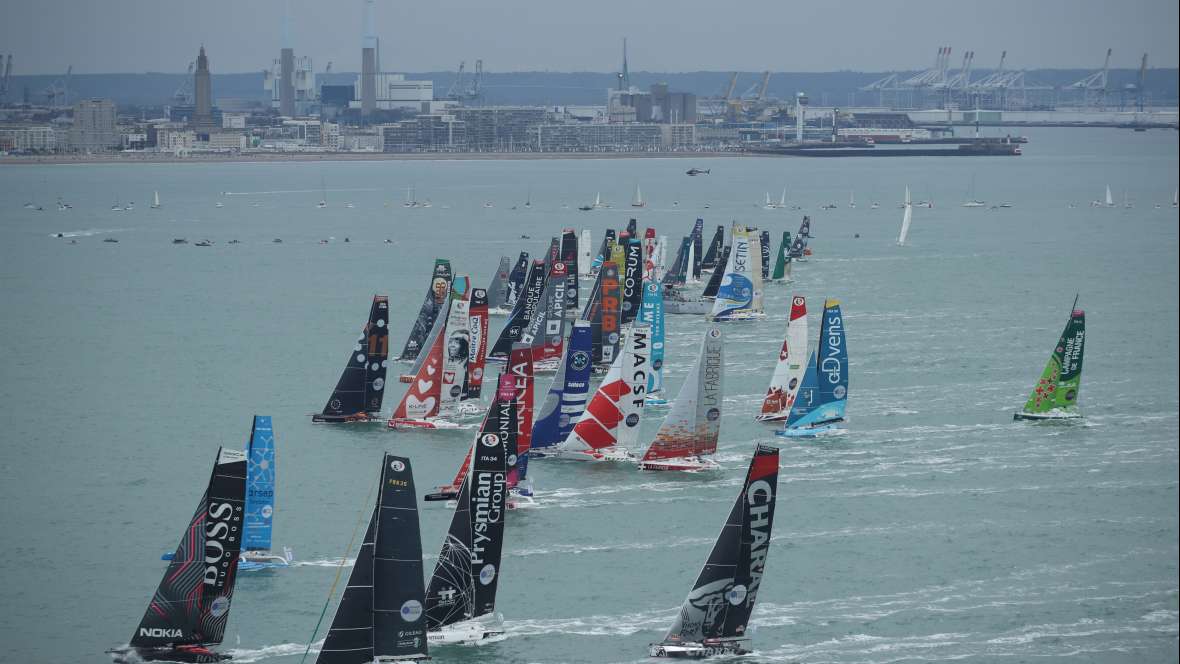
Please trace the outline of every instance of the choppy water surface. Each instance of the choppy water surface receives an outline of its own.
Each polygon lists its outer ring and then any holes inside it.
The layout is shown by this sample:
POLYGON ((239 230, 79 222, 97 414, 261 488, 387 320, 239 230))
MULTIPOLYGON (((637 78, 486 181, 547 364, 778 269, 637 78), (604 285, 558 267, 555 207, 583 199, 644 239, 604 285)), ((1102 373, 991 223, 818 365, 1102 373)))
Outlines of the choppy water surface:
MULTIPOLYGON (((701 565, 739 486, 754 440, 783 442, 776 533, 755 616, 755 662, 1015 661, 1175 662, 1178 632, 1177 211, 1169 206, 1179 165, 1175 133, 1039 129, 1019 159, 767 159, 36 166, 0 168, 0 303, 0 395, 4 610, 0 615, 6 661, 102 662, 102 649, 127 642, 204 484, 217 445, 243 446, 253 413, 272 414, 280 450, 276 546, 293 546, 300 564, 288 570, 242 575, 223 648, 241 662, 299 663, 357 519, 370 508, 367 497, 382 449, 412 456, 419 492, 451 479, 471 433, 394 433, 377 426, 313 426, 306 414, 323 406, 375 292, 391 295, 394 346, 405 338, 436 255, 485 284, 502 254, 539 253, 562 227, 622 227, 630 215, 674 238, 687 233, 697 215, 711 227, 737 220, 779 233, 796 229, 803 211, 761 209, 764 194, 782 189, 814 219, 814 259, 796 267, 794 285, 767 287, 768 321, 727 325, 726 397, 718 475, 679 476, 543 461, 532 465, 543 505, 510 515, 499 603, 508 638, 489 647, 435 649, 435 661, 626 662, 645 660, 646 644, 662 636, 701 565), (818 442, 785 442, 751 421, 772 370, 791 293, 805 294, 814 313, 827 295, 843 302, 851 358, 850 435, 818 442), (1076 291, 1089 316, 1080 423, 1041 426, 1011 422, 1063 327, 1076 291), (894 246, 905 185, 937 206, 916 209, 908 248, 894 246), (1090 209, 1107 184, 1134 208, 1090 209), (1010 209, 962 209, 973 175, 976 196, 1010 209), (626 204, 638 182, 651 206, 635 212, 626 204), (615 209, 578 212, 598 191, 615 209), (432 208, 401 208, 407 186, 432 208), (211 248, 169 244, 173 237, 215 240, 211 248), (110 212, 115 200, 137 203, 134 212, 110 212), (685 177, 688 167, 713 168, 711 176, 685 177), (324 179, 329 208, 316 210, 324 179), (155 189, 165 207, 147 209, 155 189), (59 195, 75 207, 58 213, 59 195)), ((678 389, 699 340, 700 318, 669 317, 668 384, 678 389)), ((437 504, 422 505, 424 548, 433 560, 451 514, 437 504)), ((663 411, 654 412, 645 431, 653 436, 663 411)))

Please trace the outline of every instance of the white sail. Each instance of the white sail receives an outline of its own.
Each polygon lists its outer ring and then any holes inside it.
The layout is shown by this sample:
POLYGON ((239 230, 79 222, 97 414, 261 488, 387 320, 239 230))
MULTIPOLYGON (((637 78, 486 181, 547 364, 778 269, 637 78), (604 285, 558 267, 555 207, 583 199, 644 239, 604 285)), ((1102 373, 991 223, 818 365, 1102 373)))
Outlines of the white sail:
POLYGON ((778 204, 778 208, 786 208, 786 199, 787 191, 786 187, 784 187, 781 194, 780 200, 778 204))
POLYGON ((911 222, 913 204, 912 206, 910 191, 907 185, 905 192, 903 219, 897 243, 899 245, 904 245, 907 238, 911 222))
POLYGON ((807 366, 808 322, 805 297, 796 295, 792 299, 791 309, 777 363, 760 413, 756 418, 760 420, 781 420, 788 416, 800 386, 807 366))
POLYGON ((161 207, 159 194, 157 189, 154 193, 154 195, 152 207, 157 209, 161 207))
POLYGON ((769 192, 765 192, 765 200, 764 209, 774 209, 775 205, 771 201, 770 197, 769 192))
POLYGON ((644 457, 641 467, 648 469, 688 469, 678 464, 662 468, 658 467, 660 460, 686 459, 716 452, 721 420, 723 364, 723 336, 721 327, 711 326, 706 329, 699 354, 695 362, 644 457))
POLYGON ((850 196, 849 207, 851 208, 855 208, 856 206, 855 197, 855 193, 854 192, 850 192, 850 196))
MULTIPOLYGON (((466 379, 467 366, 470 355, 470 301, 464 298, 453 300, 447 317, 444 335, 446 340, 443 352, 442 385, 440 403, 442 410, 452 411, 459 402, 466 379)), ((457 277, 456 279, 466 279, 466 277, 457 277)))
POLYGON ((592 256, 592 237, 590 229, 582 229, 578 249, 578 273, 583 276, 590 276, 591 272, 592 256))
POLYGON ((634 450, 637 445, 646 393, 650 368, 651 334, 651 324, 635 321, 627 334, 627 344, 623 358, 626 389, 619 402, 622 417, 619 424, 618 445, 625 450, 634 450))
POLYGON ((731 250, 725 266, 723 276, 710 313, 710 320, 729 320, 763 317, 760 242, 757 237, 757 231, 748 231, 745 226, 734 224, 731 234, 731 250))
POLYGON ((635 192, 633 200, 631 205, 634 207, 644 207, 645 205, 642 197, 642 193, 640 188, 638 184, 636 184, 635 192))
POLYGON ((688 246, 687 262, 686 283, 699 283, 699 279, 694 276, 693 267, 695 259, 695 242, 690 242, 688 246))
POLYGON ((602 204, 600 192, 596 192, 596 196, 595 201, 593 205, 594 208, 600 208, 604 207, 603 202, 602 204))
POLYGON ((650 352, 650 326, 644 322, 623 331, 622 351, 616 358, 580 418, 566 438, 554 451, 557 456, 582 460, 621 459, 631 458, 627 449, 634 446, 640 429, 641 412, 645 398, 650 352))
POLYGON ((659 235, 657 241, 653 261, 654 266, 653 281, 661 282, 666 273, 666 259, 667 239, 667 235, 659 235))
POLYGON ((1105 206, 1111 207, 1114 205, 1111 190, 1107 184, 1105 194, 1105 206))

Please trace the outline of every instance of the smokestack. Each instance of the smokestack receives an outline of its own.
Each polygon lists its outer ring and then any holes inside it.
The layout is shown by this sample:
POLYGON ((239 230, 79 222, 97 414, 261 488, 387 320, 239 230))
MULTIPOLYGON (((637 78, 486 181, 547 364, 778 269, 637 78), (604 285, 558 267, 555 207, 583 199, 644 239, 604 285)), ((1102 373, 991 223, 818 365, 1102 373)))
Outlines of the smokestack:
POLYGON ((293 49, 289 47, 281 48, 280 59, 279 104, 280 115, 292 117, 296 114, 295 110, 293 78, 294 58, 293 49))
POLYGON ((371 115, 376 109, 376 81, 379 68, 379 41, 376 35, 374 11, 374 0, 365 0, 364 9, 362 47, 361 96, 361 106, 362 116, 371 115))

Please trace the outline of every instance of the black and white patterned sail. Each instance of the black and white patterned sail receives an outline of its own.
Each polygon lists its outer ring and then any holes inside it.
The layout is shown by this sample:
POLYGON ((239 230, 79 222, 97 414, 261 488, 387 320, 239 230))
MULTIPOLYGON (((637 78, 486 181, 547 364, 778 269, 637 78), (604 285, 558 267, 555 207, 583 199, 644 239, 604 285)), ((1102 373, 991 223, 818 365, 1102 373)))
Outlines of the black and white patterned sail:
POLYGON ((750 618, 763 575, 772 526, 777 488, 779 453, 777 448, 758 444, 740 492, 706 562, 674 623, 664 639, 663 644, 699 644, 709 640, 746 638, 750 618))
POLYGON ((512 348, 512 344, 518 342, 537 308, 545 288, 547 273, 544 260, 534 260, 525 283, 526 287, 519 297, 503 329, 488 354, 488 358, 506 359, 512 348))
POLYGON ((440 312, 445 306, 450 290, 450 286, 453 276, 449 260, 443 259, 436 259, 428 289, 421 307, 402 352, 398 359, 404 361, 408 361, 416 359, 422 349, 429 346, 425 345, 426 338, 440 312))
POLYGON ((501 376, 500 390, 473 445, 471 463, 459 493, 453 518, 426 593, 426 618, 429 629, 436 629, 453 623, 478 617, 493 612, 500 568, 506 507, 508 456, 515 453, 517 421, 515 400, 500 398, 511 391, 511 377, 501 376))
POLYGON ((376 295, 373 299, 368 320, 350 354, 345 368, 331 396, 321 412, 312 418, 321 421, 335 421, 379 415, 382 405, 388 362, 388 329, 389 305, 387 296, 376 295))
POLYGON ((711 270, 724 265, 724 260, 720 260, 720 253, 724 245, 724 226, 718 224, 714 235, 707 248, 701 262, 701 268, 711 270))
POLYGON ((244 524, 247 460, 243 450, 219 449, 209 482, 193 516, 184 532, 165 573, 130 643, 132 647, 145 648, 198 644, 209 645, 221 643, 225 631, 237 573, 244 524))
POLYGON ((505 294, 505 300, 501 307, 511 309, 516 305, 521 293, 523 292, 530 265, 528 252, 520 252, 517 260, 510 273, 507 288, 505 294))
POLYGON ((427 651, 422 554, 416 496, 410 459, 386 454, 383 459, 378 498, 352 571, 317 661, 323 664, 366 664, 379 657, 414 659, 426 657, 427 651))

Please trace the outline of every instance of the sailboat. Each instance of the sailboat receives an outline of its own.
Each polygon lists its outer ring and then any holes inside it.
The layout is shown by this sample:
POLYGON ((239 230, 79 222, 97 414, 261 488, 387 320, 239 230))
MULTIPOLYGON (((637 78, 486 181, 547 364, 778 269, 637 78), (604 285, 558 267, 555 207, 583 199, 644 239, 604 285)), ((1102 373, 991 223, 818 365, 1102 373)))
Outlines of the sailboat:
POLYGON ((501 256, 500 261, 492 280, 487 290, 489 313, 501 315, 509 313, 509 309, 506 305, 508 299, 511 269, 511 262, 509 256, 501 256))
POLYGON ((593 209, 607 208, 610 205, 603 203, 600 192, 596 192, 595 201, 591 207, 593 209))
POLYGON ((716 452, 719 433, 722 403, 723 363, 723 335, 720 326, 710 325, 704 333, 699 354, 653 441, 639 463, 640 470, 676 470, 692 472, 720 468, 719 463, 706 456, 716 452))
POLYGON ((663 370, 665 351, 665 318, 662 286, 656 281, 644 283, 643 298, 638 319, 639 322, 650 326, 650 367, 648 371, 645 404, 650 406, 655 405, 667 405, 667 400, 662 396, 664 391, 663 370))
POLYGON ((651 327, 643 323, 637 323, 624 332, 623 351, 617 356, 586 409, 563 442, 552 450, 548 455, 560 458, 587 461, 634 461, 632 449, 638 437, 648 380, 651 327))
POLYGON ((786 198, 787 194, 787 189, 784 187, 781 194, 779 203, 778 204, 778 208, 785 209, 787 206, 786 198))
POLYGON ((769 192, 765 192, 765 202, 762 208, 769 210, 777 209, 777 204, 773 203, 770 197, 769 192))
POLYGON ((495 305, 491 307, 491 296, 489 293, 489 315, 501 316, 511 314, 523 289, 530 265, 528 252, 520 252, 517 260, 508 274, 504 287, 502 300, 495 305))
POLYGON ((285 548, 282 555, 271 552, 271 545, 274 508, 276 468, 275 461, 275 442, 271 416, 255 416, 246 455, 248 460, 245 518, 243 533, 243 549, 239 570, 245 571, 288 566, 293 559, 290 548, 285 548))
POLYGON ((363 328, 335 389, 321 412, 313 415, 313 422, 334 423, 376 421, 380 416, 388 363, 388 297, 376 294, 373 299, 368 320, 363 328))
POLYGON ((644 202, 640 188, 638 184, 636 184, 634 196, 632 201, 631 206, 637 208, 642 208, 646 206, 646 203, 644 202))
POLYGON ((910 191, 907 185, 905 193, 903 219, 897 243, 900 246, 904 245, 907 239, 912 217, 912 212, 913 206, 911 200, 910 191))
MULTIPOLYGON (((499 362, 505 361, 514 343, 519 341, 539 305, 546 281, 545 263, 544 259, 534 259, 517 296, 511 313, 488 355, 488 360, 499 362)), ((527 262, 527 257, 522 255, 527 262)))
POLYGON ((750 638, 749 622, 763 575, 771 537, 778 484, 779 449, 758 443, 755 448, 747 474, 723 528, 678 615, 662 641, 649 646, 649 655, 655 657, 699 658, 750 654, 743 644, 750 638))
POLYGON ((986 207, 986 202, 975 198, 975 176, 972 174, 971 184, 967 200, 962 205, 962 207, 969 208, 981 208, 986 207))
POLYGON ((574 322, 564 356, 533 424, 529 455, 538 458, 547 456, 547 452, 566 439, 577 421, 581 418, 586 406, 591 370, 592 331, 590 322, 580 319, 574 322))
POLYGON ((242 539, 236 534, 244 516, 246 497, 247 459, 243 451, 223 448, 218 451, 210 478, 193 516, 184 529, 180 542, 154 595, 128 645, 107 651, 119 664, 150 661, 180 662, 201 664, 226 660, 231 656, 212 651, 208 647, 222 643, 236 580, 242 539))
MULTIPOLYGON (((499 580, 507 497, 508 456, 513 452, 506 447, 512 440, 516 425, 515 403, 510 399, 497 398, 497 409, 490 411, 473 446, 469 467, 457 497, 454 514, 425 593, 425 618, 428 642, 432 645, 481 643, 503 636, 503 631, 487 623, 483 616, 494 616, 496 594, 499 580)), ((501 377, 497 391, 500 396, 512 391, 512 379, 506 374, 501 377)))
POLYGON ((401 361, 412 361, 416 359, 426 338, 441 310, 445 308, 451 287, 452 273, 449 259, 436 259, 434 265, 429 286, 422 305, 402 352, 397 359, 401 361))
POLYGON ((744 226, 735 223, 731 235, 732 239, 731 250, 722 280, 711 310, 709 316, 712 321, 756 319, 765 317, 762 304, 762 286, 761 269, 754 264, 761 256, 760 239, 757 232, 751 232, 744 226))
POLYGON ((723 266, 719 261, 720 252, 724 246, 724 226, 718 224, 713 237, 701 260, 701 266, 702 272, 707 271, 711 272, 719 266, 723 266))
POLYGON ((1180 189, 1174 189, 1174 191, 1171 206, 1176 209, 1180 203, 1180 189))
POLYGON ((562 356, 567 318, 565 316, 568 267, 563 261, 557 261, 552 263, 539 299, 532 316, 521 332, 519 341, 530 346, 533 354, 532 359, 538 371, 555 371, 562 356))
POLYGON ((578 247, 578 272, 580 276, 590 277, 592 273, 591 266, 593 258, 592 255, 592 236, 590 230, 585 228, 581 230, 578 247))
POLYGON ((854 209, 856 208, 855 194, 854 192, 850 192, 850 198, 849 202, 848 207, 854 209))
MULTIPOLYGON (((317 204, 317 208, 323 209, 327 207, 326 194, 326 188, 323 176, 321 178, 321 200, 317 204)), ((219 201, 218 208, 222 206, 219 201)))
POLYGON ((837 300, 827 299, 825 303, 821 321, 818 346, 808 363, 784 429, 775 431, 777 435, 788 437, 812 437, 828 434, 841 434, 847 432, 844 426, 848 385, 848 359, 846 338, 840 305, 837 300))
POLYGON ((1114 203, 1109 185, 1107 185, 1105 193, 1104 205, 1107 207, 1114 207, 1114 203))
POLYGON ((382 460, 378 494, 366 532, 336 612, 317 659, 317 664, 368 664, 374 662, 428 660, 426 597, 423 579, 422 551, 417 502, 410 459, 385 453, 382 460))
POLYGON ((470 348, 469 308, 469 280, 464 275, 453 279, 451 294, 443 305, 428 336, 424 352, 417 357, 409 381, 410 385, 387 423, 388 428, 453 429, 461 426, 447 418, 452 416, 478 413, 477 409, 460 410, 459 406, 466 377, 470 348))
POLYGON ((792 259, 790 253, 791 244, 792 244, 790 231, 784 231, 781 240, 779 248, 776 254, 775 263, 769 282, 781 282, 786 283, 791 282, 792 259))
POLYGON ((158 190, 154 192, 153 201, 150 207, 153 209, 159 209, 161 206, 159 194, 158 190))
POLYGON ((789 318, 773 375, 759 414, 755 417, 759 421, 779 421, 787 419, 789 415, 805 372, 808 342, 808 321, 805 297, 796 295, 792 299, 789 318))
MULTIPOLYGON (((115 203, 109 208, 113 211, 120 211, 118 212, 124 211, 124 208, 119 201, 117 197, 115 203)), ((26 208, 30 208, 30 204, 26 204, 26 208)))
POLYGON ((1130 201, 1128 193, 1125 189, 1124 191, 1123 202, 1122 207, 1127 209, 1134 208, 1133 203, 1130 201))
POLYGON ((1021 411, 1014 414, 1014 420, 1040 420, 1081 418, 1077 401, 1079 392, 1083 358, 1085 330, 1085 312, 1077 308, 1077 296, 1075 298, 1070 317, 1042 374, 1021 411))

